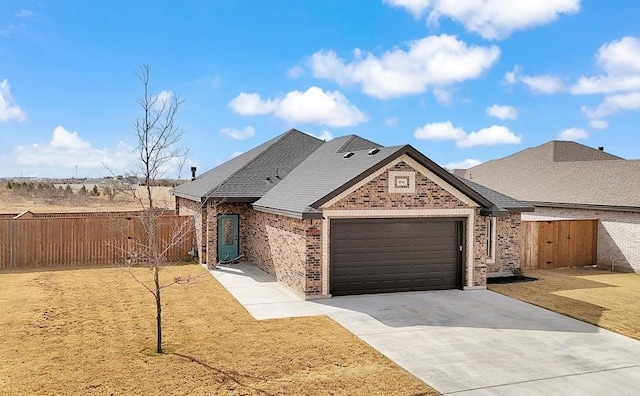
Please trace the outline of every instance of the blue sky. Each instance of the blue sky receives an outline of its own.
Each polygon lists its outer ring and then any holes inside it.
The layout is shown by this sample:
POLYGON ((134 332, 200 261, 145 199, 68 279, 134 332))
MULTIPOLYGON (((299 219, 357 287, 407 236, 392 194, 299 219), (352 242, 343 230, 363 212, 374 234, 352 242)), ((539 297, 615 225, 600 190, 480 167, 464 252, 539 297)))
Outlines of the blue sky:
POLYGON ((134 139, 132 124, 140 112, 136 102, 143 88, 134 74, 141 63, 151 66, 151 87, 154 92, 177 92, 185 101, 178 116, 178 124, 186 131, 182 143, 191 149, 190 162, 202 172, 293 127, 326 138, 354 133, 384 145, 410 144, 441 165, 459 166, 492 160, 553 139, 575 140, 630 159, 640 158, 640 26, 640 1, 521 0, 416 0, 146 1, 27 1, 2 0, 0 10, 0 176, 73 176, 77 165, 79 177, 106 175, 103 160, 118 172, 132 168, 134 139))

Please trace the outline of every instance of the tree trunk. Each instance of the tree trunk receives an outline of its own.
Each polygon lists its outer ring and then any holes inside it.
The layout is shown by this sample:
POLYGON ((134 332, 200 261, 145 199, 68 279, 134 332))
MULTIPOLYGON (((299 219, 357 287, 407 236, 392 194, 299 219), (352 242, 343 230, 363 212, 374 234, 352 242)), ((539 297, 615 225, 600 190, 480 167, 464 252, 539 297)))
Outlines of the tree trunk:
POLYGON ((161 305, 161 297, 160 293, 161 293, 159 280, 158 267, 156 266, 154 273, 154 277, 156 292, 155 297, 156 301, 157 321, 157 354, 163 354, 162 345, 162 333, 161 312, 162 310, 161 305))

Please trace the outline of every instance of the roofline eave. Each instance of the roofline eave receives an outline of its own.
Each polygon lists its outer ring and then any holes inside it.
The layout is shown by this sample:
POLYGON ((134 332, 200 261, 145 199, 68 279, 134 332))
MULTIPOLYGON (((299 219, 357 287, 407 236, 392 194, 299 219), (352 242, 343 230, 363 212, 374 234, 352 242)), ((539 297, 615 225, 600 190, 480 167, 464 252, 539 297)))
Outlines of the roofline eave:
POLYGON ((636 212, 640 212, 640 207, 636 206, 609 205, 587 204, 572 203, 552 202, 528 201, 524 201, 527 203, 535 207, 551 207, 568 208, 583 209, 600 210, 621 211, 636 212))

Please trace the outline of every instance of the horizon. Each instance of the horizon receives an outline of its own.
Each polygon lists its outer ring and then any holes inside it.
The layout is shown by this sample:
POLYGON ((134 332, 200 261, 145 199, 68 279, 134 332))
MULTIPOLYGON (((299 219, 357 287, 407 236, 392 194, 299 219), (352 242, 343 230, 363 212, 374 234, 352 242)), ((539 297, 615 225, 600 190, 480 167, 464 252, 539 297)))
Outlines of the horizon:
POLYGON ((143 63, 151 67, 151 91, 163 98, 176 92, 184 101, 175 122, 186 131, 181 143, 192 150, 186 167, 196 166, 200 174, 292 128, 327 140, 352 133, 387 146, 409 144, 445 168, 466 168, 555 140, 571 140, 628 159, 640 159, 640 27, 636 21, 640 5, 577 0, 525 1, 504 4, 498 0, 479 2, 388 0, 347 3, 335 0, 278 3, 233 1, 163 3, 115 1, 66 1, 6 0, 0 8, 0 177, 93 178, 135 170, 133 122, 141 113, 136 102, 143 92, 135 73, 143 63))

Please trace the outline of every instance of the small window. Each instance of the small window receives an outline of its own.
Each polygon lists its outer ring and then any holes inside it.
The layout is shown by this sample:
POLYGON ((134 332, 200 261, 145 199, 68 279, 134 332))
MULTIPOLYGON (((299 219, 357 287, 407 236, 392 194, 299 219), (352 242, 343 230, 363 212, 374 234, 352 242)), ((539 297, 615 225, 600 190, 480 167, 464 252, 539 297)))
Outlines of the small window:
POLYGON ((496 229, 496 217, 488 217, 486 220, 487 237, 486 240, 486 256, 489 262, 495 260, 495 251, 496 229))

